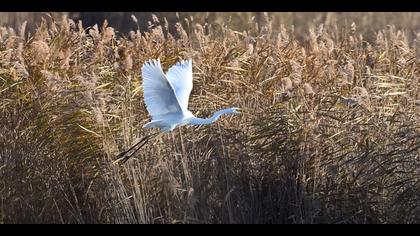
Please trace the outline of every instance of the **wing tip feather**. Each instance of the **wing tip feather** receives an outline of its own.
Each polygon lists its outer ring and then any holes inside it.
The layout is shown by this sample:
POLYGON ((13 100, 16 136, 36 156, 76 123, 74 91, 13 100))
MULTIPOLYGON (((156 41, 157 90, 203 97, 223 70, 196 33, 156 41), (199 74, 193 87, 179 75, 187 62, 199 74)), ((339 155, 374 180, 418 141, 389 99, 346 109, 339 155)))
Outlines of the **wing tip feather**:
POLYGON ((161 68, 160 58, 156 58, 158 59, 149 59, 144 62, 142 66, 142 71, 145 67, 152 66, 153 66, 161 68))

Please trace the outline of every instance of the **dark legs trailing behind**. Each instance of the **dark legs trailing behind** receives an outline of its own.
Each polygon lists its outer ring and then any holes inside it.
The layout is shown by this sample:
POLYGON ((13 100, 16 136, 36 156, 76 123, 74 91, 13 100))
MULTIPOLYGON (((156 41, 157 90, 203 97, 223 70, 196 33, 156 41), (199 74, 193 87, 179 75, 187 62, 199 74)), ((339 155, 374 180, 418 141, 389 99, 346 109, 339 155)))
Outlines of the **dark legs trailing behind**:
POLYGON ((143 138, 137 143, 131 147, 127 150, 119 154, 114 162, 115 163, 123 164, 130 158, 147 143, 151 138, 155 137, 158 133, 154 133, 149 135, 148 135, 143 138))

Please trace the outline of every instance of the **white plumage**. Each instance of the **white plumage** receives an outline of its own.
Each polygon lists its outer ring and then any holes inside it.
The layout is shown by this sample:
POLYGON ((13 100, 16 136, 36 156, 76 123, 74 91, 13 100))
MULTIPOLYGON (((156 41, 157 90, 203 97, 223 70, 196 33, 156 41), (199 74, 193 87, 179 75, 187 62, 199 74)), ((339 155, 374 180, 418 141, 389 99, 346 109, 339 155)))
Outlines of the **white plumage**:
POLYGON ((160 128, 162 132, 170 131, 179 126, 188 124, 195 125, 201 125, 213 123, 222 115, 231 113, 235 114, 239 113, 238 108, 229 108, 216 112, 212 117, 205 119, 195 117, 188 109, 188 103, 190 94, 193 87, 192 68, 192 60, 184 60, 177 63, 169 69, 166 75, 163 71, 159 59, 146 61, 142 67, 142 71, 144 98, 147 110, 153 119, 142 127, 147 128, 160 128))
MULTIPOLYGON (((239 114, 239 108, 230 108, 221 110, 214 113, 212 117, 205 119, 195 117, 188 109, 188 101, 193 86, 192 75, 192 60, 184 60, 171 67, 166 74, 163 71, 159 60, 150 60, 144 63, 142 67, 142 73, 144 97, 147 110, 153 119, 142 128, 159 128, 161 132, 168 132, 179 126, 186 125, 201 125, 210 124, 216 121, 222 114, 239 114)), ((115 163, 124 163, 151 139, 157 135, 157 132, 146 136, 126 151, 119 154, 115 163)))

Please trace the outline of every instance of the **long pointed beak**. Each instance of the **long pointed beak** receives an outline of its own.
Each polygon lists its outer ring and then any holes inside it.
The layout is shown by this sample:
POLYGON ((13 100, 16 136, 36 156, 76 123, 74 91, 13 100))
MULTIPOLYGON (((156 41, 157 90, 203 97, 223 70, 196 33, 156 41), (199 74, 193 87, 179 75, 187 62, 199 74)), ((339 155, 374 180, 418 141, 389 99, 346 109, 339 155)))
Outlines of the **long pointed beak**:
POLYGON ((240 108, 235 108, 235 113, 236 113, 238 114, 243 113, 244 109, 240 108))

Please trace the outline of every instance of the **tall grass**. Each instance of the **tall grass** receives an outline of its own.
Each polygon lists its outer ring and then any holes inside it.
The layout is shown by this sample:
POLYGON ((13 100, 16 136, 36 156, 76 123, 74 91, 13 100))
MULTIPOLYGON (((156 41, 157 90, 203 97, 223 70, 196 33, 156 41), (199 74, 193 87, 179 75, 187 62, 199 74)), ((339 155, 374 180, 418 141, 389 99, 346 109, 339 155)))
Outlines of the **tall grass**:
POLYGON ((87 27, 64 16, 59 23, 43 21, 30 38, 24 29, 0 28, 0 221, 6 223, 318 223, 420 223, 420 209, 419 50, 420 34, 413 40, 406 39, 406 33, 391 26, 375 33, 373 42, 367 42, 356 23, 343 28, 322 26, 308 28, 308 38, 302 43, 284 26, 273 28, 271 19, 262 14, 265 20, 249 22, 249 30, 238 32, 225 25, 205 23, 188 19, 182 24, 176 24, 176 34, 169 34, 168 24, 154 17, 147 32, 132 31, 125 37, 117 37, 114 29, 105 22, 102 26, 87 27), (140 72, 141 64, 149 59, 159 57, 165 70, 180 59, 193 58, 194 84, 189 109, 198 116, 208 116, 216 109, 233 105, 244 109, 243 115, 223 118, 214 125, 202 127, 182 127, 148 144, 123 166, 113 165, 114 157, 151 131, 140 128, 149 118, 143 102, 140 72))

